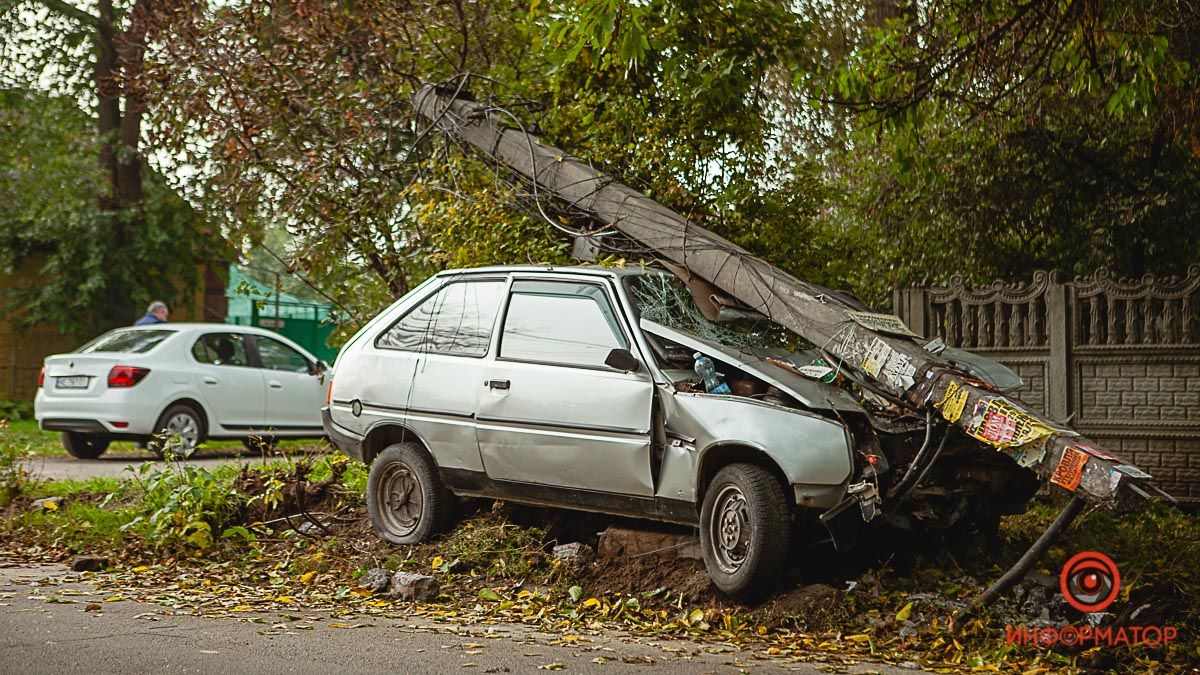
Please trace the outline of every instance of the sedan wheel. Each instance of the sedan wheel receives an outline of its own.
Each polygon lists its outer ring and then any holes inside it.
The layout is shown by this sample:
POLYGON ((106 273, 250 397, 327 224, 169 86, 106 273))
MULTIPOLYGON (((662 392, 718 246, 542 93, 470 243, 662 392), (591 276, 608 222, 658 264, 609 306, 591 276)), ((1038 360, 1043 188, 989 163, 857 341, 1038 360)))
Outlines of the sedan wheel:
POLYGON ((734 464, 721 468, 706 490, 701 515, 700 535, 702 555, 711 579, 720 590, 742 601, 754 602, 766 595, 781 577, 786 565, 790 531, 790 514, 783 488, 773 475, 763 467, 747 464, 734 464))
POLYGON ((83 459, 95 459, 105 452, 109 445, 111 439, 107 436, 100 434, 87 434, 75 432, 62 432, 62 445, 72 457, 83 459))
POLYGON ((146 445, 161 458, 169 450, 174 453, 187 456, 206 440, 206 432, 202 418, 192 407, 185 405, 177 405, 165 410, 154 427, 157 431, 154 438, 146 445))
POLYGON ((419 543, 448 528, 453 522, 453 497, 443 486, 435 464, 423 447, 412 442, 388 446, 372 464, 368 478, 367 495, 368 514, 375 530, 384 540, 399 544, 419 543))

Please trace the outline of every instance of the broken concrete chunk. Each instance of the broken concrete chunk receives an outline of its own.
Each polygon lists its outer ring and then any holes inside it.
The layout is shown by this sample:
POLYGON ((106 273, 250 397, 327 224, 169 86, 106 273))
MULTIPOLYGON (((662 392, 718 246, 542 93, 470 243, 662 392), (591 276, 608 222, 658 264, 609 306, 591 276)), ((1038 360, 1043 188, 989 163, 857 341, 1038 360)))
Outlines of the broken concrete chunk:
POLYGON ((391 573, 387 570, 380 568, 372 568, 365 573, 358 581, 358 586, 362 588, 376 593, 386 591, 389 587, 392 580, 391 573))
POLYGON ((558 560, 571 565, 582 566, 591 562, 595 559, 595 554, 591 547, 585 544, 577 542, 555 546, 552 550, 553 556, 558 560))
POLYGON ((430 601, 437 597, 440 589, 437 581, 432 576, 401 571, 395 573, 391 581, 391 590, 389 595, 403 601, 430 601))
POLYGON ((697 535, 643 530, 618 527, 609 527, 601 534, 598 550, 600 558, 631 557, 645 555, 655 555, 663 559, 702 559, 697 535))
POLYGON ((42 498, 35 500, 31 503, 29 508, 31 511, 56 510, 63 505, 65 499, 60 496, 42 498))
POLYGON ((73 559, 71 563, 72 570, 77 571, 101 571, 109 566, 109 560, 106 556, 82 555, 73 559))

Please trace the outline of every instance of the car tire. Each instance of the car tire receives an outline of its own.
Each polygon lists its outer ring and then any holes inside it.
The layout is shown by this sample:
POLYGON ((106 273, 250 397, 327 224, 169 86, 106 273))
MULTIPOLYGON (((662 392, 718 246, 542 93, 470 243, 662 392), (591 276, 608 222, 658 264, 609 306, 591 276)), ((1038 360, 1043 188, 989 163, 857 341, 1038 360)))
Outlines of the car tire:
POLYGON ((730 596, 744 602, 755 602, 763 598, 781 578, 785 569, 790 537, 790 513, 783 487, 770 472, 760 466, 749 464, 730 464, 718 472, 706 490, 701 512, 700 535, 702 556, 711 579, 718 589, 730 596))
POLYGON ((72 457, 82 459, 95 459, 102 455, 107 449, 111 441, 110 437, 102 434, 92 434, 76 432, 62 432, 61 437, 63 447, 72 457))
POLYGON ((180 449, 185 453, 204 443, 206 439, 206 425, 203 415, 192 406, 187 404, 177 404, 167 408, 160 416, 154 426, 155 432, 154 436, 146 443, 146 447, 160 458, 164 458, 165 450, 162 436, 179 435, 185 444, 180 449))
POLYGON ((375 459, 369 471, 366 498, 368 515, 376 533, 386 541, 397 544, 416 544, 453 527, 454 497, 443 485, 434 460, 421 445, 414 443, 399 443, 387 447, 375 459))

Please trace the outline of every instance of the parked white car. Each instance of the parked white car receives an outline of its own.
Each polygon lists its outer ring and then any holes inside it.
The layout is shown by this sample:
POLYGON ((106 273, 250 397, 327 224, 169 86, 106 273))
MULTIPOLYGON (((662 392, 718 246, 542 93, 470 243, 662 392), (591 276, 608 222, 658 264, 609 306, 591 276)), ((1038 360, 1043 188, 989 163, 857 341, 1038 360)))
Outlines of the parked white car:
POLYGON ((76 458, 96 458, 115 440, 137 440, 160 452, 164 436, 174 438, 183 450, 191 449, 209 439, 322 437, 321 407, 325 400, 325 364, 286 337, 259 328, 205 323, 166 323, 117 329, 104 334, 70 353, 46 357, 35 400, 35 415, 42 429, 62 432, 63 446, 76 458))

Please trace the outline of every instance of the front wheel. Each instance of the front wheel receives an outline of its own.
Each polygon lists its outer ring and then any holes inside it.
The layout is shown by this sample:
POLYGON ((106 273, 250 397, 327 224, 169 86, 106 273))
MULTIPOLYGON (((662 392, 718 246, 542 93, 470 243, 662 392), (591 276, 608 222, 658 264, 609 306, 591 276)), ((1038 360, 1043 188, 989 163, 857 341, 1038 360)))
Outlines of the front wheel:
POLYGON ((374 461, 369 472, 366 499, 369 518, 377 534, 387 541, 397 544, 412 544, 421 542, 453 526, 453 497, 442 484, 435 462, 422 446, 415 443, 399 443, 385 448, 374 461))
POLYGON ((790 533, 790 514, 784 490, 775 477, 764 468, 750 464, 732 464, 721 469, 707 488, 701 512, 700 537, 702 554, 710 578, 721 591, 744 602, 754 602, 763 598, 780 579, 785 569, 790 533))
POLYGON ((108 436, 101 434, 90 434, 75 432, 63 432, 61 438, 64 449, 73 457, 83 459, 96 459, 107 450, 111 440, 108 436))

